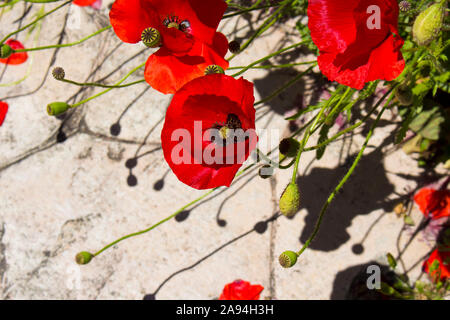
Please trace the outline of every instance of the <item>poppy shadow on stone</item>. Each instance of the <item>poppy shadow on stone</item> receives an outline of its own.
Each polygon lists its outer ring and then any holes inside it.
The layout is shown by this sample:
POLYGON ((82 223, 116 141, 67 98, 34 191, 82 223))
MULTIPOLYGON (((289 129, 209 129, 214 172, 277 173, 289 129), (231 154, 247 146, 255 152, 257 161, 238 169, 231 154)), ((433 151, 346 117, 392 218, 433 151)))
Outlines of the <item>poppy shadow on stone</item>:
MULTIPOLYGON (((350 236, 347 230, 351 225, 354 218, 359 215, 366 215, 378 209, 391 212, 394 200, 387 199, 395 191, 393 186, 389 181, 384 170, 382 153, 379 147, 362 158, 352 175, 330 205, 325 215, 320 229, 315 240, 311 242, 310 248, 314 250, 325 251, 337 250, 340 246, 350 240, 350 236)), ((302 207, 306 209, 305 224, 299 240, 303 244, 312 233, 320 211, 332 191, 349 169, 354 159, 353 155, 340 167, 331 169, 318 167, 312 169, 309 174, 302 176, 298 180, 302 196, 302 207)))
POLYGON ((333 289, 330 298, 332 300, 382 300, 393 299, 390 297, 384 295, 375 289, 369 289, 367 285, 370 276, 374 274, 374 272, 368 270, 369 266, 379 267, 381 281, 392 285, 394 283, 396 275, 387 265, 381 265, 374 261, 370 262, 350 267, 342 271, 338 272, 333 283, 333 289))

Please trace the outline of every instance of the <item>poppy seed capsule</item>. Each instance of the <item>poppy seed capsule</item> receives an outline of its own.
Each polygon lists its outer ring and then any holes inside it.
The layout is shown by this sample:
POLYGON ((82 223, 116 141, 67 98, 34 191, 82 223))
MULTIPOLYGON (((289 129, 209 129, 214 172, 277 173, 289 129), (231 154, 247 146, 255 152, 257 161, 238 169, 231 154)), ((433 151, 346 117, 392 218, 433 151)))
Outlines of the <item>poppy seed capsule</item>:
POLYGON ((280 212, 287 217, 291 217, 299 210, 300 204, 300 194, 299 189, 296 183, 291 182, 286 188, 283 193, 280 199, 279 204, 280 212))
POLYGON ((4 59, 9 57, 13 52, 13 49, 7 44, 3 44, 0 48, 0 58, 4 59))
POLYGON ((216 74, 223 74, 225 73, 223 68, 217 65, 209 65, 205 70, 205 75, 216 74))
POLYGON ((238 41, 234 40, 229 43, 229 50, 231 53, 236 54, 240 52, 241 48, 240 43, 238 41))
POLYGON ((145 29, 144 30, 141 35, 141 39, 144 44, 145 45, 150 48, 155 48, 160 46, 161 44, 161 37, 160 33, 157 29, 150 27, 145 29))
POLYGON ((77 264, 83 265, 87 264, 91 261, 94 256, 90 253, 85 251, 78 253, 75 258, 77 264))
POLYGON ((296 253, 292 251, 284 251, 279 257, 279 261, 280 265, 284 268, 289 268, 295 265, 297 261, 297 253, 296 253))
POLYGON ((296 157, 297 154, 300 147, 300 143, 295 139, 291 138, 286 138, 281 141, 279 145, 279 149, 280 153, 287 157, 296 157))
POLYGON ((441 3, 437 3, 432 5, 418 15, 413 25, 413 37, 416 43, 421 46, 425 46, 429 44, 438 36, 441 29, 443 25, 444 16, 445 12, 444 3, 443 0, 441 3))
POLYGON ((63 80, 65 77, 65 72, 63 68, 61 67, 55 67, 52 72, 53 77, 57 80, 63 80))
POLYGON ((406 12, 410 10, 411 6, 411 4, 407 1, 402 1, 399 3, 399 7, 402 12, 406 12))
POLYGON ((51 116, 57 116, 67 111, 70 107, 70 105, 65 102, 54 102, 47 105, 47 113, 51 116))

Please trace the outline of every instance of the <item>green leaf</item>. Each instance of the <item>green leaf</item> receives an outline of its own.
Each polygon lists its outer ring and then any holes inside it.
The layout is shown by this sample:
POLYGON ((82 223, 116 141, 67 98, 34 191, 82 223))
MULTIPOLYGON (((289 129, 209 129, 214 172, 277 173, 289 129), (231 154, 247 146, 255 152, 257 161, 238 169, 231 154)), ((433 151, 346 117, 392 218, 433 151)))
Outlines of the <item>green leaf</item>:
POLYGON ((389 264, 392 269, 395 269, 397 265, 397 263, 395 259, 391 253, 387 253, 387 259, 389 264))
MULTIPOLYGON (((324 124, 321 129, 318 141, 318 144, 320 144, 327 140, 328 138, 329 128, 330 130, 331 126, 324 124)), ((324 153, 325 153, 326 145, 325 145, 322 147, 317 149, 316 152, 316 159, 319 160, 323 157, 324 153)))

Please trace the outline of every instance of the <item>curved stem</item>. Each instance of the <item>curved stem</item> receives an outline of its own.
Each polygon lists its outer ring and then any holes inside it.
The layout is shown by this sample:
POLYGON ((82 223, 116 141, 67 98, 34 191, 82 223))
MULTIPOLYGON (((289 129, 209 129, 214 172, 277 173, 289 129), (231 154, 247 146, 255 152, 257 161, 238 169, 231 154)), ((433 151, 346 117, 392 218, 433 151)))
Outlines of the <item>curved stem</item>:
MULTIPOLYGON (((257 30, 241 47, 241 51, 245 50, 256 38, 262 34, 274 24, 278 19, 280 12, 288 5, 295 0, 284 0, 273 14, 271 14, 269 18, 264 21, 263 23, 257 30)), ((236 55, 234 53, 230 58, 226 59, 229 61, 233 59, 236 55)))
POLYGON ((108 26, 101 29, 86 37, 74 42, 65 44, 52 45, 39 47, 32 48, 16 49, 15 48, 14 52, 22 52, 35 51, 48 49, 55 48, 59 48, 68 47, 80 44, 81 43, 111 28, 111 26, 108 26))
POLYGON ((311 235, 305 243, 297 254, 298 257, 306 250, 317 234, 320 228, 325 213, 330 203, 331 203, 335 196, 343 186, 354 171, 357 165, 361 159, 371 137, 372 137, 374 130, 378 124, 379 120, 389 104, 391 100, 388 100, 384 107, 378 115, 370 130, 362 147, 349 170, 330 195, 320 211, 319 216, 313 231, 311 235))
POLYGON ((81 83, 67 79, 60 79, 62 80, 57 80, 59 81, 75 85, 80 86, 90 86, 94 87, 111 88, 122 88, 131 86, 137 84, 145 82, 145 79, 140 80, 123 85, 106 85, 98 83, 81 83))
POLYGON ((68 1, 67 1, 62 4, 54 9, 35 19, 35 20, 21 28, 13 32, 12 32, 6 36, 0 41, 0 45, 2 44, 12 36, 24 30, 33 25, 37 22, 56 11, 68 4, 72 2, 74 0, 70 0, 68 1))
POLYGON ((93 96, 79 102, 71 106, 71 108, 73 108, 77 107, 94 99, 110 91, 122 83, 130 76, 135 72, 144 66, 145 66, 145 63, 143 63, 132 70, 123 78, 112 87, 97 94, 93 96))

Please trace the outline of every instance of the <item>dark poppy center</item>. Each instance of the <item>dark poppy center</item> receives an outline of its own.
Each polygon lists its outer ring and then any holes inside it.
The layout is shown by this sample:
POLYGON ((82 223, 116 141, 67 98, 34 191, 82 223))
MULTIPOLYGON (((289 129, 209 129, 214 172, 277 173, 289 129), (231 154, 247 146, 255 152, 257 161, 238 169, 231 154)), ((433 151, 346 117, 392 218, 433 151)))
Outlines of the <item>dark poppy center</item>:
POLYGON ((242 123, 238 116, 235 114, 228 114, 227 117, 226 122, 221 124, 216 124, 212 127, 215 129, 218 129, 220 137, 223 141, 224 145, 231 142, 237 142, 241 140, 240 137, 242 130, 242 123))
POLYGON ((175 28, 179 30, 184 32, 189 30, 190 26, 190 24, 189 20, 181 20, 178 16, 172 15, 169 16, 163 20, 162 24, 168 28, 175 28))

